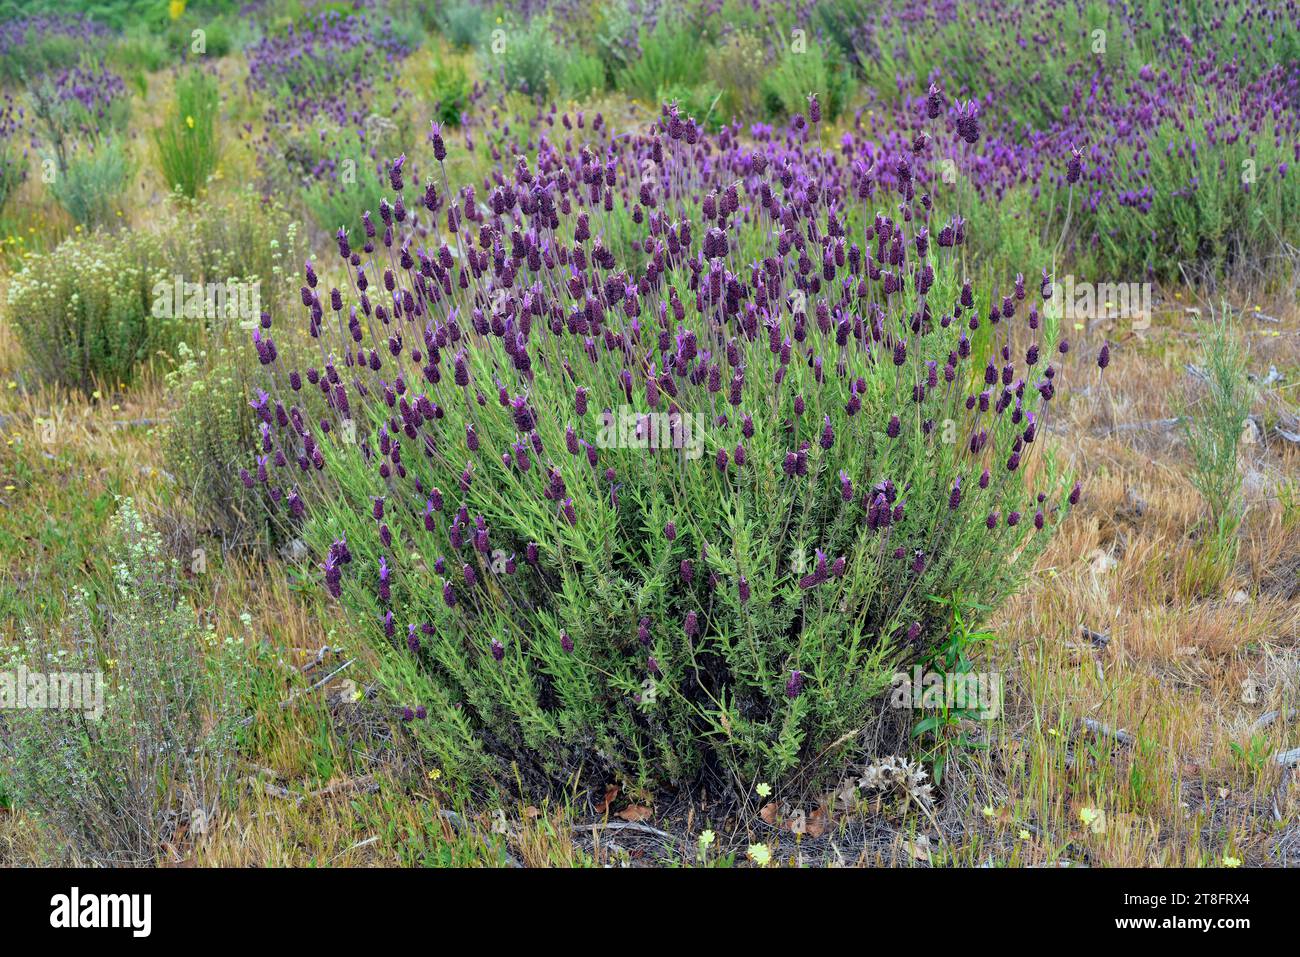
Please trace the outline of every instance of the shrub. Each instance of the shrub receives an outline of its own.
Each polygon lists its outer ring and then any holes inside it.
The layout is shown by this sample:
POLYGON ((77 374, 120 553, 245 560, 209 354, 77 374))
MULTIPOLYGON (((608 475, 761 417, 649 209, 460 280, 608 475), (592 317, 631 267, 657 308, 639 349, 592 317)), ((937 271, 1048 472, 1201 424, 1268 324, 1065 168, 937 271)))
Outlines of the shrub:
POLYGON ((13 145, 19 138, 25 126, 22 111, 10 96, 6 96, 0 104, 0 213, 2 213, 9 197, 22 183, 26 178, 26 156, 13 145))
POLYGON ((603 92, 606 84, 605 65, 597 55, 580 50, 574 50, 566 55, 562 64, 559 85, 560 90, 565 96, 576 99, 582 99, 603 92))
POLYGON ((458 0, 458 2, 441 4, 437 3, 426 4, 424 9, 429 12, 424 15, 433 22, 453 45, 465 49, 473 48, 479 44, 486 34, 487 15, 485 10, 478 4, 469 0, 458 0))
POLYGON ((270 544, 276 531, 270 520, 269 498, 255 490, 245 489, 236 472, 259 431, 246 398, 254 390, 256 363, 249 358, 245 334, 236 323, 223 324, 195 351, 182 341, 178 348, 179 366, 168 375, 168 384, 179 405, 164 441, 164 455, 203 534, 219 539, 226 548, 270 544))
MULTIPOLYGON (((230 24, 222 16, 203 20, 200 25, 204 32, 204 56, 218 58, 228 55, 235 47, 235 41, 230 24)), ((192 39, 192 25, 186 25, 174 30, 176 48, 188 50, 192 39)))
MULTIPOLYGON (((246 347, 247 334, 236 315, 214 320, 206 331, 192 324, 186 342, 177 346, 179 365, 167 376, 178 405, 163 442, 168 468, 176 478, 204 531, 220 538, 227 547, 276 542, 278 529, 270 519, 269 501, 260 491, 247 490, 238 479, 238 466, 258 436, 258 424, 245 397, 254 391, 256 363, 246 347)), ((298 228, 281 206, 264 204, 251 191, 221 206, 198 206, 185 215, 167 238, 177 270, 194 282, 223 282, 229 277, 245 283, 260 283, 260 308, 275 315, 288 308, 286 266, 301 262, 304 252, 298 228)))
POLYGON ((638 35, 640 27, 640 19, 630 7, 628 0, 607 3, 594 2, 588 6, 586 24, 591 35, 591 44, 605 68, 607 82, 615 80, 619 75, 637 55, 638 35))
POLYGON ((18 189, 26 177, 23 165, 6 143, 4 147, 0 147, 0 212, 2 212, 9 196, 18 189))
POLYGON ((1287 168, 1295 163, 1294 145, 1278 135, 1271 120, 1264 120, 1256 137, 1224 136, 1214 130, 1219 121, 1209 104, 1191 107, 1184 115, 1161 122, 1140 147, 1121 146, 1116 159, 1098 157, 1095 149, 1088 150, 1087 165, 1114 168, 1115 182, 1108 195, 1085 205, 1076 197, 1075 213, 1080 256, 1090 260, 1099 275, 1182 279, 1181 265, 1215 274, 1230 268, 1260 271, 1281 241, 1300 242, 1300 178, 1287 168))
POLYGON ((69 159, 66 171, 50 184, 50 190, 55 199, 76 222, 92 229, 115 222, 120 213, 121 199, 133 176, 133 167, 121 141, 115 139, 101 142, 94 150, 75 154, 69 159))
MULTIPOLYGON (((339 130, 327 139, 333 152, 321 165, 313 165, 316 176, 304 175, 303 200, 313 219, 323 230, 332 233, 342 226, 352 229, 361 222, 364 212, 377 210, 384 193, 384 186, 372 151, 362 139, 349 130, 339 130)), ((318 147, 318 142, 305 144, 307 151, 318 147)))
POLYGON ((129 114, 129 99, 124 81, 111 70, 73 67, 54 76, 44 76, 31 87, 32 116, 52 155, 57 176, 66 176, 75 156, 93 151, 125 131, 129 114))
POLYGON ((109 34, 105 28, 86 17, 51 15, 24 15, 32 12, 13 10, 13 17, 0 16, 0 84, 18 83, 47 71, 68 68, 79 62, 88 46, 105 40, 109 34))
POLYGON ((197 68, 192 68, 179 76, 176 82, 176 101, 174 109, 154 135, 159 172, 169 189, 177 189, 184 197, 193 198, 202 190, 219 163, 221 150, 218 124, 219 96, 217 81, 197 68))
POLYGON ((1204 387, 1200 396, 1188 396, 1181 419, 1184 434, 1193 463, 1191 481, 1201 495, 1208 511, 1207 550, 1222 575, 1230 571, 1237 554, 1236 533, 1243 519, 1244 507, 1239 494, 1241 483, 1238 456, 1242 435, 1251 407, 1251 388, 1247 378, 1246 356, 1238 334, 1226 312, 1222 311, 1211 319, 1207 333, 1203 338, 1199 370, 1204 387))
POLYGON ((445 63, 437 66, 432 73, 426 99, 433 104, 434 119, 446 126, 460 127, 462 115, 469 107, 470 99, 470 82, 465 69, 456 63, 445 63))
POLYGON ((719 103, 718 111, 726 121, 736 118, 746 119, 756 117, 761 106, 760 93, 767 68, 767 53, 760 38, 753 33, 739 32, 729 36, 717 47, 710 51, 707 61, 708 80, 723 93, 719 103))
POLYGON ((178 339, 179 322, 152 316, 153 288, 158 281, 171 281, 157 239, 145 234, 120 233, 68 238, 49 253, 28 255, 21 271, 12 278, 8 292, 9 317, 36 373, 43 378, 90 394, 99 382, 131 382, 137 367, 159 351, 171 349, 178 339))
POLYGON ((809 94, 818 94, 826 118, 833 120, 839 116, 847 101, 850 83, 846 72, 823 47, 814 43, 803 53, 788 51, 783 52, 771 70, 766 73, 761 87, 768 111, 776 115, 794 115, 807 111, 809 94))
POLYGON ((535 97, 546 97, 555 75, 555 69, 561 60, 549 16, 537 16, 525 23, 511 19, 503 26, 500 38, 494 34, 492 41, 481 52, 484 62, 484 73, 501 82, 507 90, 525 92, 535 97))
POLYGON ((616 86, 629 95, 650 102, 656 102, 662 90, 672 87, 686 88, 694 86, 703 79, 704 58, 699 31, 687 22, 678 18, 662 17, 651 30, 641 30, 639 55, 631 59, 616 77, 616 86))
POLYGON ((99 611, 91 609, 91 596, 83 590, 73 603, 68 646, 35 634, 28 635, 22 663, 32 672, 98 674, 102 683, 102 713, 97 717, 72 709, 6 711, 0 721, 0 748, 16 803, 39 814, 53 829, 71 859, 79 864, 145 866, 153 864, 164 843, 174 841, 183 828, 198 836, 216 823, 221 792, 234 768, 234 715, 241 702, 241 648, 200 627, 180 596, 176 567, 164 555, 159 535, 147 526, 129 499, 124 499, 113 524, 117 559, 99 611))
MULTIPOLYGON (((109 53, 109 57, 115 66, 124 71, 138 71, 157 72, 172 62, 174 55, 164 38, 143 26, 137 26, 124 34, 114 43, 109 53)), ((189 43, 188 36, 184 47, 188 48, 189 43)))
MULTIPOLYGON (((866 208, 833 206, 831 185, 849 174, 816 147, 714 140, 669 107, 661 124, 644 134, 604 139, 535 170, 521 163, 499 183, 459 260, 446 246, 397 261, 387 248, 349 268, 349 286, 394 285, 371 301, 327 288, 311 270, 302 289, 310 330, 354 362, 280 369, 273 328, 254 337, 273 395, 252 400, 269 435, 243 480, 275 492, 320 560, 324 584, 380 654, 380 677, 420 740, 453 779, 542 785, 567 780, 691 785, 707 775, 744 790, 760 779, 778 786, 833 778, 898 665, 931 655, 948 637, 953 599, 990 607, 1016 586, 1078 493, 1066 490, 1038 434, 1055 392, 1054 335, 1023 287, 992 302, 959 279, 962 223, 895 222, 884 210, 911 206, 911 176, 866 208), (655 225, 640 216, 644 257, 622 269, 599 232, 607 215, 585 188, 607 169, 656 170, 628 191, 620 210, 654 208, 655 225), (989 350, 972 352, 967 329, 989 325, 989 350), (301 403, 319 396, 329 405, 323 422, 301 403)), ((874 195, 859 170, 854 195, 874 195)))

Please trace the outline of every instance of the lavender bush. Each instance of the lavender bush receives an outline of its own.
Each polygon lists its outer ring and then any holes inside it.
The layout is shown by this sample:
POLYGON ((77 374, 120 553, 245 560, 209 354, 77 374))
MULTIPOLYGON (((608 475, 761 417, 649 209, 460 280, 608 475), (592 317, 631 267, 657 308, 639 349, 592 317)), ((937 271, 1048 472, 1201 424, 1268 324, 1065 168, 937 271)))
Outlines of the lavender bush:
POLYGON ((499 169, 483 197, 446 179, 447 143, 433 130, 434 180, 414 183, 401 156, 388 169, 392 200, 337 239, 343 288, 330 284, 325 264, 307 263, 301 293, 308 333, 320 342, 319 364, 287 366, 269 315, 252 337, 268 383, 252 400, 262 433, 245 485, 264 487, 319 555, 321 584, 361 624, 382 656, 381 676, 417 737, 455 779, 543 782, 618 777, 641 785, 690 784, 709 772, 743 787, 758 777, 780 785, 835 774, 897 665, 929 656, 948 636, 951 606, 990 607, 1014 588, 1077 496, 1041 444, 1065 345, 1042 317, 1047 274, 992 290, 963 281, 958 255, 967 238, 961 218, 940 219, 917 178, 930 164, 924 141, 883 176, 843 153, 811 144, 822 113, 815 97, 784 133, 746 144, 727 131, 714 138, 669 105, 651 130, 615 139, 598 117, 559 116, 563 140, 538 132, 532 157, 499 169))
POLYGON ((26 180, 26 152, 20 148, 19 143, 25 124, 25 110, 15 102, 11 95, 7 94, 0 101, 0 213, 2 213, 9 196, 26 180))
POLYGON ((108 38, 110 30, 88 17, 38 13, 34 15, 0 19, 0 82, 10 83, 33 77, 48 70, 72 67, 80 60, 87 48, 108 38))

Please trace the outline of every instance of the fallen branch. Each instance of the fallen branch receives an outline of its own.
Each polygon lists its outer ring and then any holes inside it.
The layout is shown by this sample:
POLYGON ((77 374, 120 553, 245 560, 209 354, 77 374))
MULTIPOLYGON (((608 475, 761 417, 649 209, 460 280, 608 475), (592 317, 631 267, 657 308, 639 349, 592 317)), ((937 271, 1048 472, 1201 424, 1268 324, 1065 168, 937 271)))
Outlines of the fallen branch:
POLYGON ((1094 631, 1086 626, 1081 626, 1081 632, 1083 637, 1099 648, 1105 648, 1109 643, 1111 639, 1109 633, 1103 633, 1094 631))
POLYGON ((310 661, 299 669, 300 673, 305 675, 321 665, 327 654, 341 655, 343 652, 343 648, 335 648, 325 645, 316 651, 314 659, 310 661))
POLYGON ((1178 425, 1181 421, 1181 417, 1172 417, 1149 420, 1140 422, 1117 424, 1102 430, 1102 434, 1112 434, 1133 431, 1167 431, 1178 425))
POLYGON ((1083 718, 1082 723, 1084 728, 1095 735, 1112 739, 1125 746, 1132 746, 1136 739, 1128 732, 1122 729, 1114 729, 1105 724, 1089 718, 1083 718))
POLYGON ((338 668, 315 683, 307 688, 294 693, 287 699, 283 701, 279 705, 281 709, 286 709, 292 705, 297 699, 322 687, 353 664, 356 659, 349 659, 338 668))
POLYGON ((349 793, 354 791, 373 788, 375 784, 374 775, 366 775, 358 778, 342 781, 308 793, 298 793, 268 782, 263 783, 264 791, 274 797, 289 800, 293 800, 296 804, 300 804, 307 800, 333 796, 342 793, 349 793))
POLYGON ((1287 751, 1279 752, 1274 755, 1275 762, 1285 769, 1295 764, 1300 763, 1300 748, 1295 748, 1287 751))
POLYGON ((1260 716, 1252 725, 1252 733, 1256 733, 1265 729, 1274 723, 1280 716, 1280 711, 1276 710, 1272 710, 1260 716))
POLYGON ((582 832, 597 829, 612 831, 630 830, 655 836, 668 841, 677 841, 674 836, 666 832, 650 826, 636 822, 628 822, 615 821, 611 822, 594 822, 590 824, 578 824, 571 826, 574 832, 582 832))
POLYGON ((110 420, 109 425, 114 428, 149 427, 168 424, 173 420, 169 419, 144 418, 136 418, 138 419, 115 420, 110 420))
MULTIPOLYGON (((281 709, 286 709, 292 706, 297 700, 329 683, 332 679, 352 665, 356 659, 349 659, 338 668, 307 688, 295 692, 278 704, 281 709)), ((255 715, 249 715, 239 721, 244 728, 253 722, 255 715)))

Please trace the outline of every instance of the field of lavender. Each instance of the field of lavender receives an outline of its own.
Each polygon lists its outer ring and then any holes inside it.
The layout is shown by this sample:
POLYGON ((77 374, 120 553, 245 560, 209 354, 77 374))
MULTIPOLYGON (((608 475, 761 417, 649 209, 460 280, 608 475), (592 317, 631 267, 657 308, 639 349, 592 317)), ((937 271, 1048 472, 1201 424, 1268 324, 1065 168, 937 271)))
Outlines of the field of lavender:
POLYGON ((1293 0, 519 0, 0 0, 0 864, 106 866, 1262 867, 1300 863, 1300 4, 1293 0))

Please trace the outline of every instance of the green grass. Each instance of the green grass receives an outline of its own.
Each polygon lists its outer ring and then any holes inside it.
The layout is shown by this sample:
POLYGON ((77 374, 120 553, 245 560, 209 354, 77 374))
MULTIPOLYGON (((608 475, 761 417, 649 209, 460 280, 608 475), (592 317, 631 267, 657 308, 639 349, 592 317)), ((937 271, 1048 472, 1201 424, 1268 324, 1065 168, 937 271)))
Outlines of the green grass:
POLYGON ((165 184, 187 198, 194 198, 203 190, 220 162, 222 146, 218 120, 220 97, 216 80, 199 69, 190 69, 177 80, 175 90, 175 104, 154 136, 158 171, 165 184))

